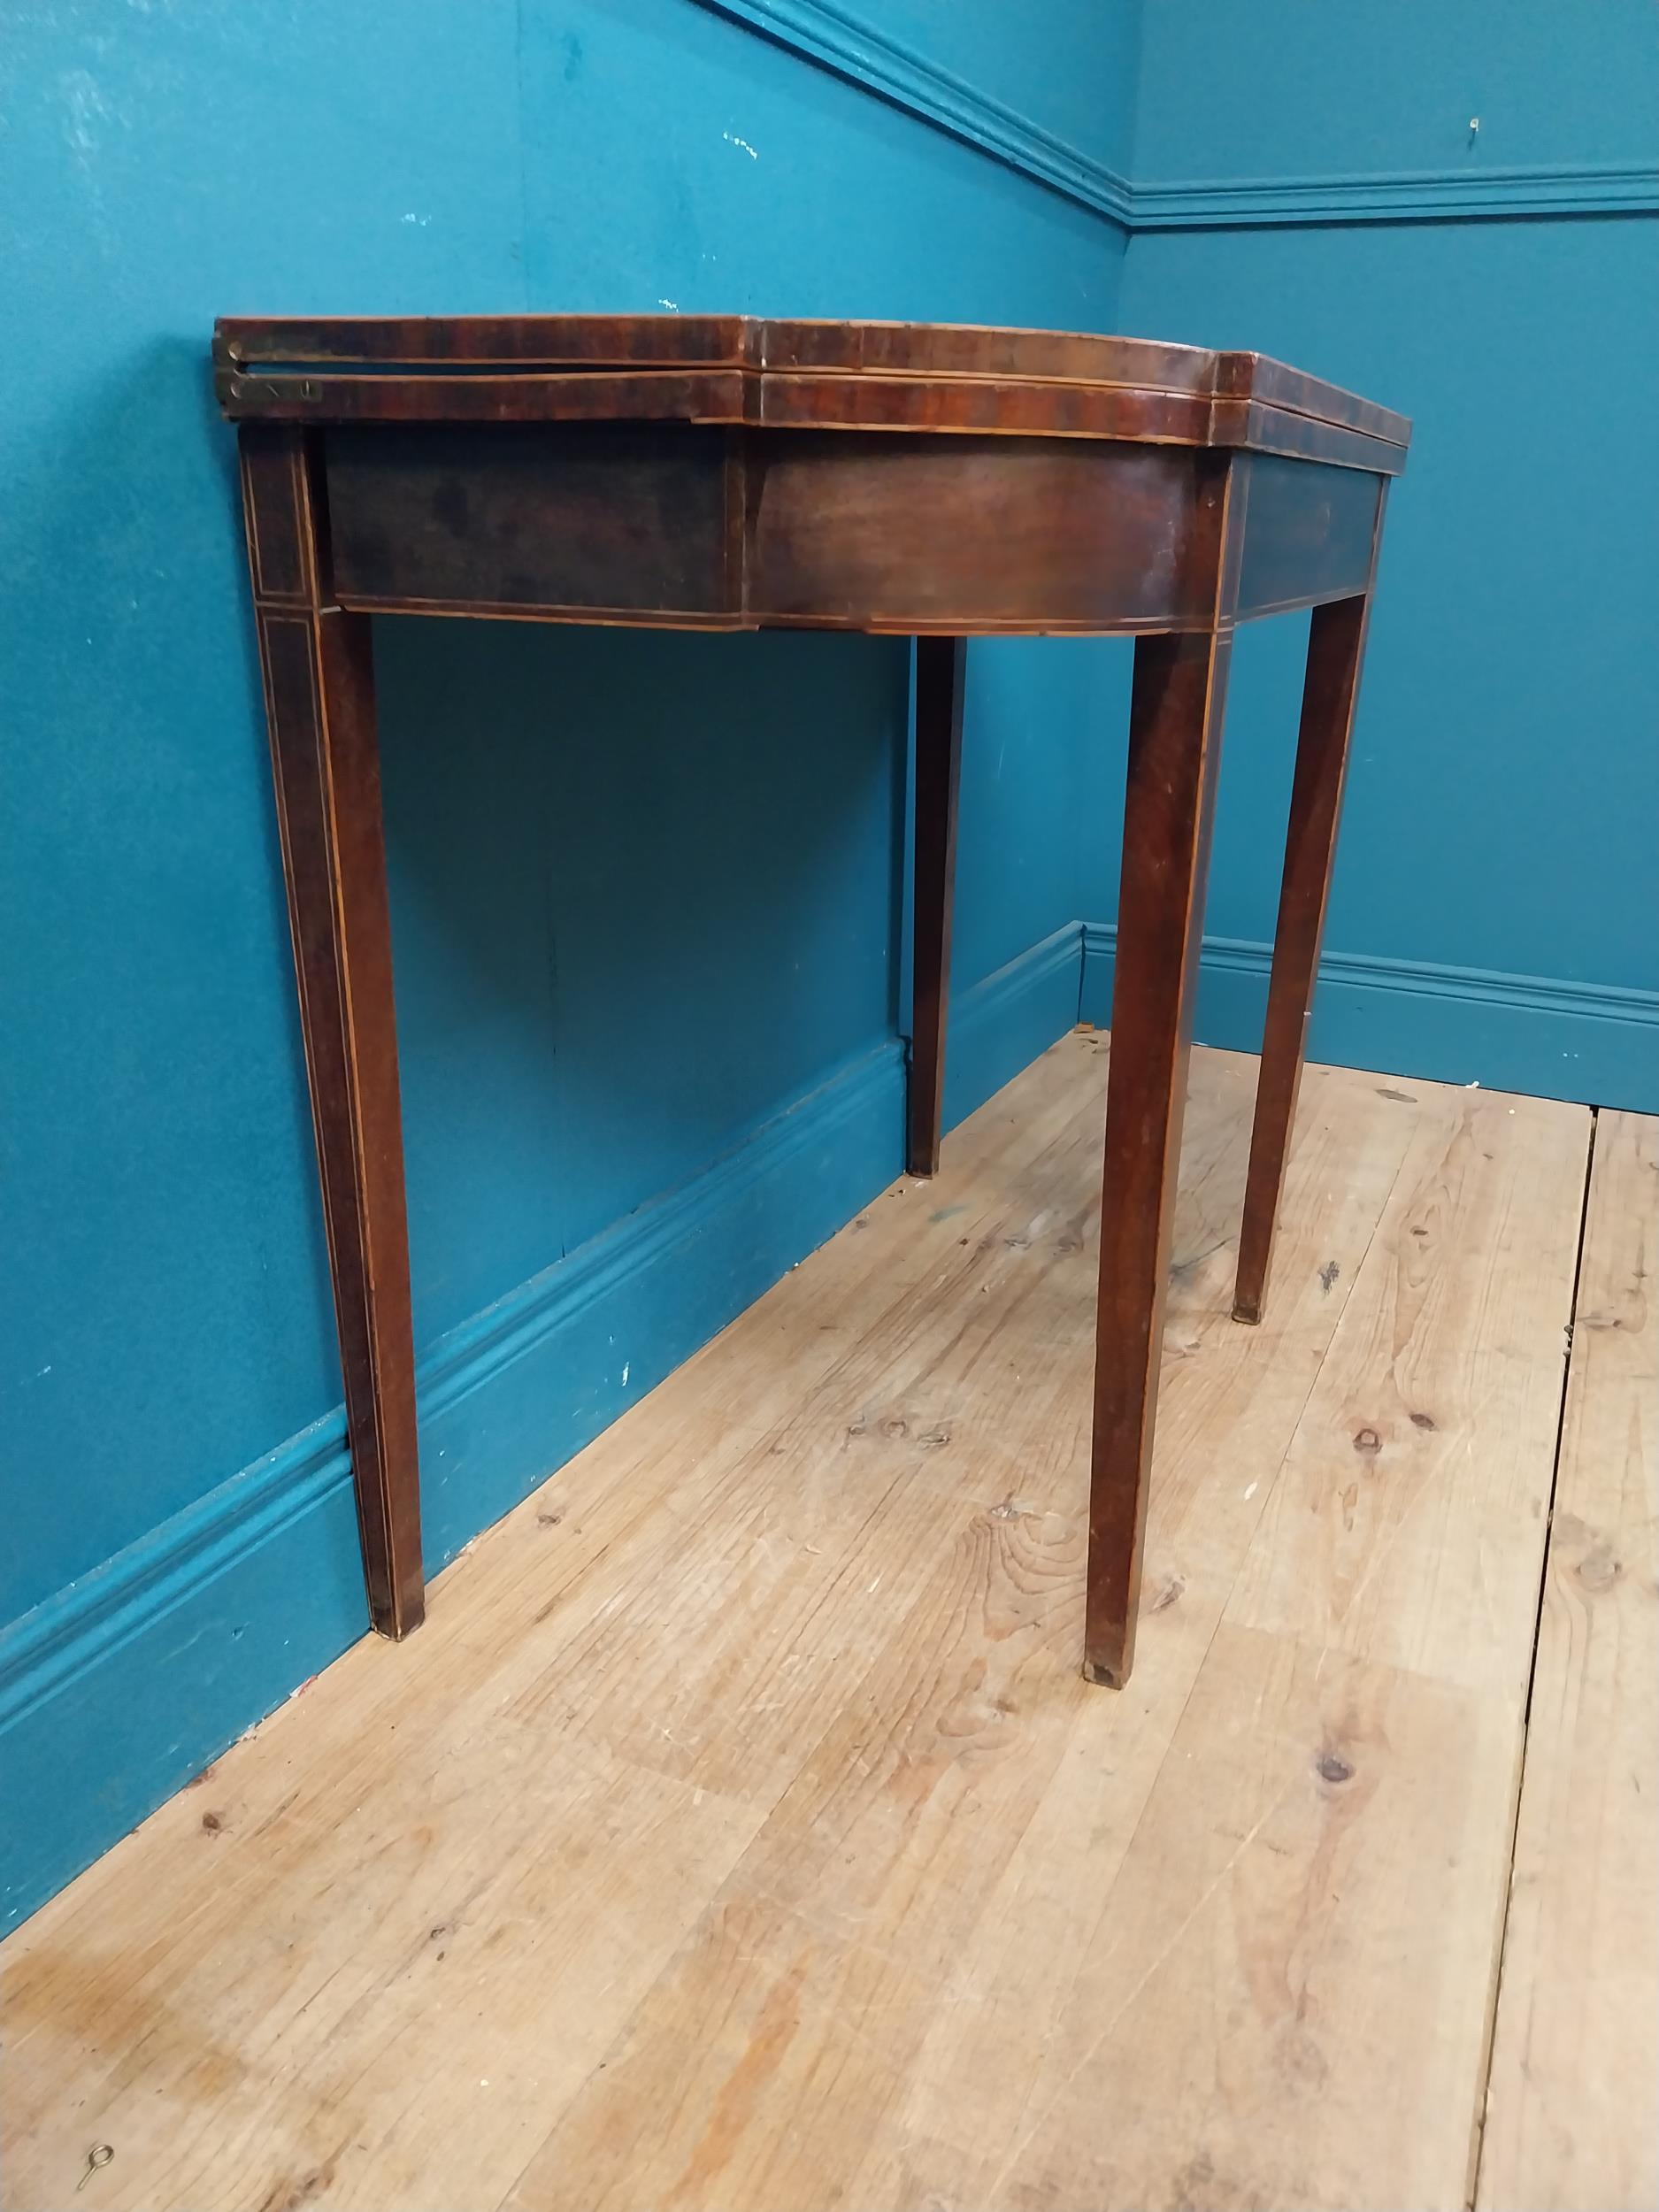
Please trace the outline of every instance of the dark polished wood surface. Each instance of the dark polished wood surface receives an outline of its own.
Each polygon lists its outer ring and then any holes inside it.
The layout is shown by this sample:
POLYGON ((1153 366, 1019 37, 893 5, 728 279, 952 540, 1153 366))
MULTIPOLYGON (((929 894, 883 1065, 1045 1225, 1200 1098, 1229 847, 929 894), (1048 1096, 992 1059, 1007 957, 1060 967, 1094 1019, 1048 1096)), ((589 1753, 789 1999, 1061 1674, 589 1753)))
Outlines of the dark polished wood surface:
POLYGON ((1345 429, 1365 444, 1349 449, 1355 465, 1397 473, 1410 430, 1403 417, 1256 353, 1216 351, 1110 335, 951 326, 711 317, 546 316, 369 319, 222 319, 215 334, 219 396, 229 414, 304 419, 639 418, 810 426, 996 430, 1010 434, 1154 437, 1333 458, 1317 434, 1345 429))
POLYGON ((1234 1309, 1258 1320, 1294 1108, 1388 482, 1403 467, 1410 426, 1388 410, 1263 357, 1089 334, 733 317, 528 316, 377 319, 225 319, 213 343, 219 400, 240 428, 250 555, 372 1618, 396 1637, 421 1617, 419 1483, 402 1150, 368 616, 399 612, 709 628, 819 627, 907 634, 917 638, 914 974, 906 1160, 921 1175, 939 1162, 966 636, 1064 632, 1137 637, 1104 1167, 1084 1669, 1091 1679, 1121 1686, 1132 1663, 1192 1010, 1232 637, 1238 622, 1295 608, 1315 609, 1234 1309))

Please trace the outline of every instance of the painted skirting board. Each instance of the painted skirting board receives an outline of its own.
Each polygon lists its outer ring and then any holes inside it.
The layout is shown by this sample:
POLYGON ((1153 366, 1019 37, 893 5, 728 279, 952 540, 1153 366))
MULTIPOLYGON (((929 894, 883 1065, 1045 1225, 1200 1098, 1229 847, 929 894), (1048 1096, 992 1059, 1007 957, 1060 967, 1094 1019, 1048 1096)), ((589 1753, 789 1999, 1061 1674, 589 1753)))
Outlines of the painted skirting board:
MULTIPOLYGON (((0 1839, 5 1878, 0 1928, 26 1915, 367 1628, 342 1411, 333 1412, 0 1635, 0 1763, 7 1775, 0 1839), (69 1790, 57 1786, 62 1774, 103 1780, 69 1790)), ((679 1191, 648 1205, 440 1340, 418 1366, 426 1555, 434 1572, 857 1210, 895 1173, 900 1155, 903 1089, 902 1047, 895 1041, 846 1069, 679 1191)))
MULTIPOLYGON (((25 1916, 367 1629, 342 1411, 335 1410, 0 1633, 0 1930, 25 1916)), ((426 1560, 434 1573, 849 1218, 901 1171, 905 1048, 893 1040, 841 1070, 680 1189, 654 1201, 437 1341, 418 1367, 426 1560)), ((947 1122, 957 1122, 1077 1022, 1082 926, 1072 923, 962 995, 953 1010, 947 1122)))
POLYGON ((1268 178, 1213 178, 1139 182, 1124 176, 885 32, 876 22, 832 0, 696 0, 696 4, 760 34, 1132 232, 1147 230, 1659 212, 1659 167, 1587 164, 1487 168, 1471 160, 1455 169, 1268 178))
MULTIPOLYGON (((1659 1110, 1659 993, 1584 985, 1471 969, 1326 953, 1322 962, 1310 1033, 1309 1057, 1334 1064, 1649 1112, 1659 1110)), ((1202 949, 1195 1034, 1203 1043, 1251 1052, 1260 1050, 1271 958, 1268 944, 1207 937, 1202 949)), ((1085 924, 1082 1018, 1104 1026, 1109 1022, 1116 933, 1113 925, 1085 924)))

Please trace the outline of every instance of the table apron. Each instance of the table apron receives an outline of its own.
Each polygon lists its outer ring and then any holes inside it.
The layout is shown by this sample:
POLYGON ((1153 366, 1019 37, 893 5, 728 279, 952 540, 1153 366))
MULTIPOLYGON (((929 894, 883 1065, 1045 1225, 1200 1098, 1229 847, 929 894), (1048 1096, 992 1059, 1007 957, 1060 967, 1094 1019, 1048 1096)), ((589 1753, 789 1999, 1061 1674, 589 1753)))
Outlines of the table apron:
POLYGON ((1138 634, 1202 629, 1213 619, 1216 534, 1227 472, 1250 480, 1236 620, 1352 595, 1366 588, 1381 478, 1362 470, 1260 454, 1106 441, 751 429, 664 423, 336 425, 320 433, 335 596, 349 609, 726 629, 791 626, 886 632, 1138 634))

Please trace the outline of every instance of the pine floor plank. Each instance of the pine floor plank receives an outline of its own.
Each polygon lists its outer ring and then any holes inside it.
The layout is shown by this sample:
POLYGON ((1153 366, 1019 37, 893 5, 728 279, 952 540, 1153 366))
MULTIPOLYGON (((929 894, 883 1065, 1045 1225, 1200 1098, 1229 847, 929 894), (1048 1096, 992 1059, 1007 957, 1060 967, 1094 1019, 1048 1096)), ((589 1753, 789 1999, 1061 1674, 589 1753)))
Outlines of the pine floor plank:
POLYGON ((752 1812, 573 1746, 496 1726, 470 1744, 413 1740, 367 1765, 359 1804, 303 1786, 281 1816, 236 1841, 231 1818, 194 1790, 166 1864, 155 1833, 99 1886, 98 1908, 38 1934, 6 1976, 8 2212, 73 2205, 90 2144, 109 2142, 117 2157, 96 2178, 100 2201, 143 2212, 294 2205, 461 2207, 495 2197, 591 2070, 754 1830, 752 1812))
MULTIPOLYGON (((1024 1991, 1032 2028, 1017 2040, 963 2002, 973 2048, 931 2072, 909 2127, 867 2166, 849 2201, 1062 2212, 1079 2207, 1460 2207, 1485 2047, 1487 1987, 1504 1878, 1517 1712, 1460 1688, 1223 1622, 1217 1629, 1086 1942, 1042 1955, 1048 1973, 1024 1991), (980 2103, 988 2082, 999 2125, 986 2128, 980 2103)), ((1018 1939, 1026 1908, 1012 1886, 1005 1904, 1018 1939)))
POLYGON ((1659 2197, 1659 1119, 1604 1110, 1598 1122, 1498 2005, 1478 2200, 1486 2212, 1650 2212, 1659 2197))
MULTIPOLYGON (((702 1909, 727 1863, 801 1762, 802 1743, 771 1783, 753 1748, 757 1700, 721 1678, 718 1652, 671 1617, 650 1648, 674 1573, 726 1586, 726 1610, 757 1620, 749 1549, 766 1559, 764 1506, 782 1516, 807 1498, 801 1567, 827 1572, 894 1480, 901 1440, 879 1434, 856 1485, 815 1479, 823 1439, 795 1417, 802 1397, 844 1368, 849 1397, 869 1396, 914 1302, 948 1339, 961 1325, 931 1293, 939 1268, 966 1248, 982 1259, 986 1309, 1013 1294, 1056 1167, 1098 1134, 1097 1046, 1078 1046, 1082 1087, 1036 1084, 983 1117, 955 1145, 949 1199, 920 1216, 918 1185, 894 1186, 885 1234, 865 1216, 748 1315, 764 1333, 751 1360, 692 1362, 438 1578, 427 1626, 404 1647, 369 1638, 40 1914, 4 1947, 8 2098, 0 2114, 7 2182, 54 2204, 81 2178, 87 2144, 64 2127, 59 2084, 72 2080, 121 2159, 95 2178, 104 2202, 140 2208, 279 2200, 450 2207, 495 2201, 525 2162, 519 2128, 541 2135, 626 2017, 640 1969, 663 1958, 618 1936, 606 1901, 610 1855, 658 1816, 638 1877, 653 1895, 642 1928, 680 1933, 681 1901, 702 1909), (408 2159, 390 2147, 409 2101, 406 2001, 425 2002, 409 1962, 444 1952, 443 1983, 469 1948, 431 1932, 467 1916, 485 1943, 479 2018, 499 1999, 499 2032, 480 2045, 476 2080, 496 2093, 487 2116, 470 2070, 424 2085, 408 2159), (551 1941, 524 1992, 490 1886, 473 1893, 467 1863, 536 1860, 544 1827, 552 1864, 603 1980, 579 2034, 559 2038, 556 2023, 581 1993, 589 1955, 551 1941), (565 1663, 595 1624, 622 1614, 634 1618, 631 1761, 591 1742, 606 1676, 565 1663), (743 1805, 711 1794, 664 1713, 667 1685, 737 1776, 743 1805), (552 1771, 527 1793, 520 1746, 550 1745, 552 1771), (165 2016, 197 2024, 177 2040, 139 2032, 165 1991, 165 2016), (202 2170, 182 2116, 214 2097, 202 2170), (520 2033, 557 2056, 526 2078, 511 2055, 520 2033), (250 1894, 283 1934, 272 1956, 245 1919, 250 1894), (202 2069, 203 2049, 232 2055, 250 2045, 273 2062, 202 2069), (319 2093, 318 2067, 350 2085, 343 2097, 319 2093), (343 2016, 318 1993, 356 1993, 343 2016), (793 1330, 792 1361, 780 1360, 778 1336, 793 1330)), ((1198 1120, 1199 1143, 1235 1141, 1235 1101, 1198 1120)), ((931 1556, 926 1529, 910 1532, 889 1564, 931 1556)), ((781 1611, 803 1595, 798 1585, 775 1594, 781 1611)))
POLYGON ((1452 1680, 1523 1693, 1545 1536, 1580 1220, 1588 1124, 1583 1109, 1471 1090, 1440 1091, 1439 1111, 1423 1118, 1229 1609, 1229 1618, 1452 1680))
MULTIPOLYGON (((600 2078, 595 2076, 509 2200, 515 2212, 578 2204, 776 2208, 833 2200, 995 2204, 1005 2177, 982 2166, 943 2195, 937 2140, 909 2171, 903 2159, 931 2088, 958 2105, 963 2131, 995 2145, 999 2083, 1041 2085, 1049 2039, 1031 2049, 1026 2024, 1048 2017, 1024 1970, 1042 1976, 1049 2005, 1076 1953, 1080 1915, 1108 1893, 1215 1633, 1233 1569, 1247 1548, 1271 1484, 1243 1475, 1281 1461, 1421 1117, 1342 1076, 1313 1082, 1286 1204, 1275 1336, 1230 1323, 1232 1202, 1221 1222, 1185 1208, 1171 1313, 1149 1555, 1155 1603, 1130 1694, 1103 1704, 1076 1678, 1082 1525, 1074 1471, 1050 1490, 1033 1461, 1002 1509, 964 1534, 965 1589, 952 1571, 926 1597, 849 1713, 780 1804, 600 2078), (1109 1819, 1042 1821, 1046 1803, 1091 1785, 1109 1819), (1051 1560, 1046 1583, 1026 1558, 1025 1603, 1004 1550, 1012 1527, 1051 1560), (1056 1857, 1066 1879, 1038 1939, 1025 1909, 1056 1857), (732 2124, 732 2110, 752 2111, 762 2063, 766 2105, 793 2116, 788 2129, 732 2124), (877 2162, 844 2183, 833 2161, 871 2139, 877 2162), (1029 1831, 1041 1832, 1036 1864, 1006 1874, 1029 1831), (904 1724, 898 1747, 876 1740, 887 1715, 904 1724), (711 1993, 726 2032, 703 2035, 711 1993), (1344 1119, 1351 1151, 1340 1165, 1333 1131, 1344 1119), (1040 1583, 1053 1617, 1031 1618, 1040 1583), (1065 1856, 1080 1831, 1088 1855, 1065 1856), (1011 1963, 1015 1988, 995 1986, 1011 1963)), ((965 1370, 990 1423, 1054 1426, 1027 1354, 1035 1314, 1024 1315, 1017 1340, 1024 1372, 1009 1375, 990 1342, 971 1344, 965 1370)), ((1487 1797, 1500 1861, 1476 1870, 1477 1958, 1489 1965, 1496 1923, 1517 1714, 1491 1732, 1509 1763, 1487 1797)), ((1489 1975, 1470 1985, 1460 2137, 1449 2166, 1461 2190, 1489 1975)), ((1066 1312, 1087 1355, 1087 1300, 1067 1295, 1066 1312)))
MULTIPOLYGON (((1276 1454, 1258 1426, 1245 1455, 1265 1494, 1248 1521, 1211 1465, 1199 1479, 1209 1539, 1159 1563, 1184 1608, 1210 1609, 1192 1694, 1147 1795, 1085 1729, 965 1956, 912 2081, 902 2126, 878 2146, 854 2195, 866 2201, 962 2206, 1463 2204, 1481 2097, 1545 1504, 1548 1494, 1588 1129, 1583 1112, 1425 1086, 1375 1086, 1395 1115, 1393 1176, 1366 1210, 1375 1231, 1356 1257, 1338 1242, 1317 1279, 1333 1302, 1324 1355, 1276 1454), (1358 1457, 1376 1489, 1385 1482, 1352 1440, 1405 1394, 1404 1436, 1436 1436, 1459 1499, 1435 1498, 1426 1534, 1413 1525, 1429 1485, 1410 1474, 1364 1526, 1340 1490, 1358 1457), (1480 1594, 1479 1658, 1420 1617, 1409 1572, 1415 1548, 1431 1592, 1480 1594), (1263 1968, 1281 1921, 1294 1937, 1296 1970, 1263 1968), (1487 1379, 1496 1368, 1508 1381, 1504 1414, 1490 1417, 1487 1379), (1409 1412, 1432 1399, 1435 1430, 1418 1430, 1409 1412), (1393 1603, 1355 1604, 1369 1578, 1393 1603)), ((1148 1555, 1184 1487, 1162 1424, 1148 1555)), ((1196 1463, 1233 1425, 1213 1411, 1193 1437, 1196 1463)), ((1294 1194, 1286 1225, 1307 1219, 1306 1194, 1294 1194)), ((1307 1278, 1306 1262, 1279 1271, 1279 1287, 1307 1278)), ((1305 1122, 1293 1158, 1313 1166, 1305 1122)), ((1307 1315, 1279 1322, 1307 1343, 1307 1315)))
POLYGON ((935 1184, 898 1183, 439 1578, 428 1624, 405 1647, 365 1640, 0 1947, 8 2024, 0 2117, 9 2206, 488 2212, 490 2207, 969 2208, 1461 2202, 1483 2067, 1531 1635, 1516 1594, 1537 1571, 1549 1459, 1538 1412, 1567 1312, 1587 1115, 1320 1068, 1305 1083, 1268 1321, 1240 1329, 1228 1314, 1255 1063, 1198 1053, 1182 1173, 1138 1670, 1121 1698, 1077 1675, 1104 1039, 1068 1038, 951 1138, 935 1184), (1334 1539, 1319 1475, 1353 1432, 1426 1407, 1455 1470, 1376 1452, 1398 1501, 1334 1539), (1431 1563, 1451 1620, 1440 1630, 1409 1585, 1431 1563), (73 2193, 95 2141, 117 2157, 73 2193))

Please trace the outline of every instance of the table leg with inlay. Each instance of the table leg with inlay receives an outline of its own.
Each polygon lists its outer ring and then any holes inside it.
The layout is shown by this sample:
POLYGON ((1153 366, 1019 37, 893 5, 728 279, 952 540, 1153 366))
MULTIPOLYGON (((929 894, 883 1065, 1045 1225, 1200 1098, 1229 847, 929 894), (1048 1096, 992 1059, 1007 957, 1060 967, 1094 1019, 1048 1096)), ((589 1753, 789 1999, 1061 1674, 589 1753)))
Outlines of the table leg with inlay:
POLYGON ((390 944, 369 618, 334 603, 321 477, 310 434, 283 426, 248 424, 240 432, 244 511, 283 863, 344 1384, 348 1430, 371 1622, 379 1632, 399 1639, 421 1622, 424 1599, 409 1263, 390 944))

